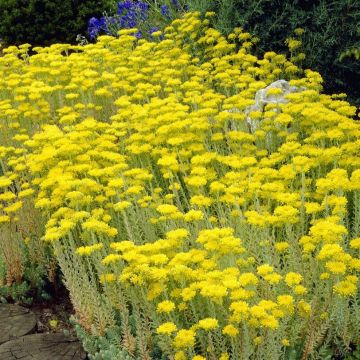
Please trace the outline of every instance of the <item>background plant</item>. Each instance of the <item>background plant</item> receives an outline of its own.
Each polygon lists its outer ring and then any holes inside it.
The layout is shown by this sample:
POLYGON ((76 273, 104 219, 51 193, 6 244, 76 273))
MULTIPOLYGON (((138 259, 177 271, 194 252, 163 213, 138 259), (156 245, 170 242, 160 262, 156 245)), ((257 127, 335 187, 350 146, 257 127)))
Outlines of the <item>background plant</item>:
POLYGON ((76 43, 76 36, 81 33, 85 33, 87 28, 87 22, 91 16, 99 16, 105 11, 110 10, 115 3, 110 0, 103 0, 99 1, 95 0, 0 0, 0 38, 3 46, 10 45, 19 45, 25 43, 30 43, 33 45, 49 45, 57 42, 76 43))
POLYGON ((117 2, 117 12, 114 14, 106 14, 100 18, 92 17, 89 21, 88 34, 91 40, 102 34, 109 34, 115 36, 120 29, 139 28, 135 35, 139 38, 151 38, 153 33, 162 29, 172 21, 183 14, 186 8, 177 0, 165 1, 165 0, 160 3, 148 1, 143 1, 126 0, 117 2))
MULTIPOLYGON (((360 40, 356 47, 356 45, 346 50, 342 53, 341 54, 339 60, 342 61, 347 58, 349 57, 353 57, 357 60, 359 61, 360 59, 360 40)), ((358 29, 358 35, 360 39, 360 28, 360 26, 358 29)))

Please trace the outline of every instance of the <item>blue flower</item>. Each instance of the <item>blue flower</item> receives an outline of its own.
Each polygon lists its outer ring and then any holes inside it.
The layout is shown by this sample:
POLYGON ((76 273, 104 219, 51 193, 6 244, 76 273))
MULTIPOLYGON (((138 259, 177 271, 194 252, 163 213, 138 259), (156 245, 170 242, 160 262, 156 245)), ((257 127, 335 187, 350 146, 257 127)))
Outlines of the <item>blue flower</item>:
POLYGON ((89 20, 88 27, 88 32, 91 39, 95 39, 101 31, 106 31, 104 32, 109 33, 109 29, 108 29, 105 17, 101 17, 100 19, 93 17, 89 20))
POLYGON ((149 5, 146 3, 139 1, 137 4, 140 10, 145 11, 147 11, 149 9, 149 5))
POLYGON ((118 15, 122 15, 124 11, 129 10, 133 7, 134 4, 133 1, 130 0, 126 0, 122 2, 118 2, 118 9, 117 11, 118 15))
MULTIPOLYGON (((154 39, 152 33, 160 29, 156 27, 150 27, 154 25, 149 18, 149 12, 150 8, 148 4, 145 0, 124 0, 117 3, 117 12, 113 17, 91 18, 89 21, 88 32, 91 39, 95 39, 100 33, 114 34, 116 29, 117 30, 124 28, 134 28, 138 27, 142 30, 136 33, 135 37, 139 39, 143 37, 148 37, 144 31, 148 32, 151 38, 154 39), (147 28, 151 30, 143 30, 147 28)), ((175 6, 176 11, 182 10, 181 3, 177 0, 173 0, 169 5, 161 5, 160 10, 165 19, 170 20, 171 18, 171 12, 175 6)), ((162 39, 163 35, 156 39, 162 39)))
POLYGON ((147 20, 149 7, 147 3, 139 1, 136 2, 132 0, 125 0, 118 3, 117 13, 120 18, 120 26, 123 28, 132 28, 137 26, 139 21, 143 21, 147 20))
POLYGON ((164 16, 170 16, 170 10, 168 6, 166 5, 162 5, 161 8, 161 14, 164 16))
POLYGON ((180 10, 181 6, 178 0, 172 0, 172 4, 175 6, 176 10, 180 10))
POLYGON ((152 33, 157 31, 160 29, 157 27, 152 27, 151 29, 150 27, 149 33, 152 34, 152 33))

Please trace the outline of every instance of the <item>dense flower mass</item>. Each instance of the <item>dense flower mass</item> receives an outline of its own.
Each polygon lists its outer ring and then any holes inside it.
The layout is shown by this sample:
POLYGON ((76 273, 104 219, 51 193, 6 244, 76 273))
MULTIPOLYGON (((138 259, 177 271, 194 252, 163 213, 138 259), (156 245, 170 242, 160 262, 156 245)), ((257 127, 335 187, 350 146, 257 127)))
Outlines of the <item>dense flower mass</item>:
MULTIPOLYGON (((2 142, 0 156, 3 174, 0 178, 0 224, 5 227, 15 223, 25 200, 41 211, 44 228, 43 240, 52 244, 69 289, 79 324, 97 336, 105 335, 107 328, 118 332, 121 345, 129 354, 150 359, 157 350, 168 359, 288 359, 295 348, 315 356, 323 344, 340 343, 346 348, 359 341, 360 201, 360 123, 355 120, 356 109, 344 100, 344 95, 325 95, 321 93, 321 75, 308 69, 304 74, 284 56, 268 51, 261 60, 252 54, 253 38, 238 28, 226 38, 209 26, 209 13, 203 20, 198 13, 189 13, 165 28, 162 41, 154 42, 135 38, 137 29, 120 30, 119 37, 100 36, 97 43, 79 47, 62 44, 33 49, 35 56, 27 56, 27 47, 9 47, 0 59, 0 121, 2 142), (258 108, 254 107, 256 94, 275 81, 286 78, 295 90, 280 101, 270 101, 258 108)), ((271 89, 271 98, 280 99, 281 89, 271 89)))

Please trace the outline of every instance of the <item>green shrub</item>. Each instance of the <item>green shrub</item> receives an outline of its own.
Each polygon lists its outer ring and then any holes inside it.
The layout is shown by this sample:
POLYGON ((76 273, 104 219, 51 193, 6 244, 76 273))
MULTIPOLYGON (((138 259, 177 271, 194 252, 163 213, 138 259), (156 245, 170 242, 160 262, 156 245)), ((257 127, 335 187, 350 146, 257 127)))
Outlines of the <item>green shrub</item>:
POLYGON ((340 62, 341 53, 360 44, 360 40, 357 34, 360 22, 360 1, 355 0, 219 0, 186 0, 191 10, 208 11, 215 11, 214 25, 225 34, 231 32, 234 27, 239 26, 260 38, 258 53, 270 50, 281 52, 286 51, 285 39, 292 36, 295 28, 304 28, 302 51, 307 55, 303 65, 304 67, 319 71, 325 79, 325 91, 330 92, 347 92, 352 100, 360 104, 360 63, 353 57, 349 57, 340 62))
POLYGON ((75 43, 77 34, 85 33, 87 28, 89 18, 93 16, 100 16, 102 13, 110 8, 114 1, 110 0, 0 0, 0 41, 7 45, 18 45, 24 43, 30 43, 34 45, 48 45, 58 42, 75 43))

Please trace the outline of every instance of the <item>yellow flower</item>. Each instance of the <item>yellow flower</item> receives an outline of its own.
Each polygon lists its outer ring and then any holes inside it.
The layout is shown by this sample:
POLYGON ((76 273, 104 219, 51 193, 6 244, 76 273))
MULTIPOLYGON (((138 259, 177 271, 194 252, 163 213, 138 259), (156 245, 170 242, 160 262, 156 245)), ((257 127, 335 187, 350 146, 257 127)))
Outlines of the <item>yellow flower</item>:
POLYGON ((288 39, 287 40, 287 44, 290 51, 293 51, 300 47, 302 44, 302 42, 298 40, 290 38, 288 39))
POLYGON ((178 305, 178 309, 181 311, 183 311, 187 309, 188 309, 188 305, 185 303, 183 302, 178 305))
POLYGON ((266 275, 273 272, 274 268, 268 264, 264 264, 257 267, 257 273, 262 276, 266 275))
POLYGON ((275 273, 269 273, 271 274, 264 275, 264 279, 271 284, 278 284, 282 278, 283 277, 279 274, 275 273))
POLYGON ((203 196, 204 195, 194 195, 190 200, 191 205, 194 205, 208 207, 213 203, 213 200, 211 198, 203 196))
POLYGON ((234 337, 238 335, 239 331, 234 325, 230 324, 228 325, 227 325, 223 328, 222 333, 231 337, 234 337))
POLYGON ((265 327, 269 328, 274 329, 278 328, 279 324, 278 320, 273 316, 269 315, 266 316, 260 319, 260 324, 265 327))
POLYGON ((253 339, 253 343, 256 345, 260 345, 261 344, 263 340, 261 336, 258 336, 253 339))
POLYGON ((159 313, 168 313, 174 310, 175 308, 175 304, 171 301, 166 300, 161 302, 157 305, 157 310, 155 310, 159 313))
POLYGON ((107 256, 102 260, 102 262, 105 266, 106 265, 110 264, 114 262, 116 262, 122 259, 122 256, 118 254, 111 254, 107 256))
MULTIPOLYGON (((250 310, 249 307, 248 303, 247 303, 244 301, 237 301, 231 303, 230 308, 233 312, 233 314, 232 319, 239 322, 242 320, 247 318, 250 310)), ((253 307, 251 310, 254 311, 253 307)))
POLYGON ((330 274, 325 272, 326 273, 321 273, 320 275, 320 279, 323 280, 329 279, 330 278, 330 274))
POLYGON ((343 254, 343 248, 338 244, 324 244, 317 256, 317 259, 322 260, 328 259, 331 258, 335 258, 342 254, 343 254))
POLYGON ((213 318, 204 318, 206 319, 201 319, 198 323, 198 328, 200 328, 209 331, 207 330, 212 330, 217 328, 218 326, 218 320, 213 318))
POLYGON ((9 191, 7 191, 5 192, 0 194, 0 200, 6 201, 10 201, 16 198, 16 195, 13 193, 9 191))
POLYGON ((192 187, 200 187, 206 185, 207 181, 206 178, 205 178, 201 176, 191 176, 187 178, 185 180, 188 185, 192 187))
POLYGON ((189 237, 189 232, 188 230, 183 228, 179 228, 179 229, 168 231, 166 234, 166 238, 170 240, 180 240, 185 239, 188 235, 189 237))
POLYGON ((191 329, 182 329, 180 330, 179 330, 174 339, 173 344, 176 349, 189 348, 190 348, 194 347, 195 343, 195 331, 191 329))
POLYGON ((300 300, 298 304, 298 306, 299 314, 303 317, 309 317, 311 313, 311 305, 303 300, 300 300))
POLYGON ((285 252, 289 247, 289 243, 285 242, 277 242, 275 245, 275 249, 280 253, 285 252))
POLYGON ((120 212, 131 206, 131 203, 128 201, 121 201, 115 204, 114 205, 114 209, 116 212, 120 212))
POLYGON ((279 305, 284 307, 291 311, 293 309, 294 303, 294 298, 290 295, 279 295, 277 298, 278 303, 279 305))
POLYGON ((81 256, 88 256, 92 254, 93 252, 101 250, 103 248, 103 244, 101 243, 97 243, 99 244, 96 244, 88 246, 82 246, 77 248, 76 253, 81 256))
POLYGON ((180 351, 176 352, 174 356, 174 360, 187 360, 187 358, 184 352, 183 351, 180 351))
POLYGON ((331 273, 336 274, 344 274, 346 271, 346 264, 342 263, 344 262, 336 261, 329 261, 327 262, 326 262, 325 266, 331 273))
POLYGON ((176 206, 168 204, 164 204, 157 206, 156 210, 161 214, 164 215, 170 215, 178 212, 178 208, 176 206))
POLYGON ((6 188, 12 184, 12 181, 6 177, 2 176, 0 178, 0 188, 6 188))
POLYGON ((296 285, 300 284, 303 278, 302 275, 294 272, 288 272, 290 273, 286 274, 285 279, 286 284, 290 287, 296 285))
POLYGON ((170 335, 171 334, 176 331, 177 331, 177 329, 176 325, 172 322, 167 322, 162 324, 156 329, 156 330, 158 334, 170 335))
POLYGON ((55 329, 56 329, 58 325, 58 321, 55 319, 53 319, 49 321, 50 326, 55 329))
POLYGON ((23 198, 33 195, 35 191, 32 189, 26 189, 21 191, 20 191, 18 195, 18 196, 20 199, 23 198))
POLYGON ((298 285, 294 287, 294 293, 298 295, 302 295, 307 293, 307 289, 303 286, 302 285, 298 285))
POLYGON ((116 280, 116 275, 111 273, 107 273, 105 274, 101 274, 99 279, 101 283, 106 284, 104 283, 109 283, 117 281, 116 280))
POLYGON ((353 282, 348 280, 343 280, 345 281, 341 281, 334 285, 333 290, 334 288, 334 292, 344 297, 355 296, 357 291, 357 288, 356 283, 353 282))
POLYGON ((324 320, 326 320, 330 317, 329 316, 328 312, 323 312, 320 314, 320 318, 324 320))
POLYGON ((305 202, 305 205, 306 213, 310 214, 314 214, 319 212, 323 210, 323 206, 315 202, 305 202))
POLYGON ((171 155, 167 156, 168 155, 164 156, 160 159, 157 162, 157 164, 165 168, 167 168, 173 171, 178 171, 180 167, 175 155, 171 155))
POLYGON ((258 281, 259 281, 255 274, 251 273, 243 273, 239 276, 238 281, 238 283, 242 286, 253 285, 257 285, 258 281))
POLYGON ((204 219, 204 215, 202 211, 198 210, 189 210, 184 216, 184 220, 187 222, 203 220, 204 219))
POLYGON ((298 223, 299 219, 299 211, 295 208, 289 205, 282 205, 284 206, 279 206, 275 208, 274 213, 275 216, 279 217, 280 220, 284 222, 288 222, 292 224, 298 223))
POLYGON ((100 221, 94 218, 89 218, 89 219, 82 223, 82 225, 83 229, 87 230, 92 231, 99 234, 105 234, 111 237, 112 237, 116 236, 118 232, 116 228, 113 228, 109 226, 106 222, 100 221))
POLYGON ((284 338, 284 340, 283 338, 281 342, 282 344, 282 345, 287 347, 290 346, 290 341, 288 339, 284 338))
POLYGON ((354 238, 356 239, 352 239, 350 242, 350 247, 356 249, 360 249, 360 238, 354 238))
POLYGON ((0 215, 0 224, 3 223, 11 222, 10 221, 10 217, 6 215, 0 215))
POLYGON ((11 214, 17 211, 21 208, 22 208, 23 203, 21 202, 23 201, 20 201, 16 202, 11 205, 4 208, 4 211, 8 213, 9 214, 11 214))

